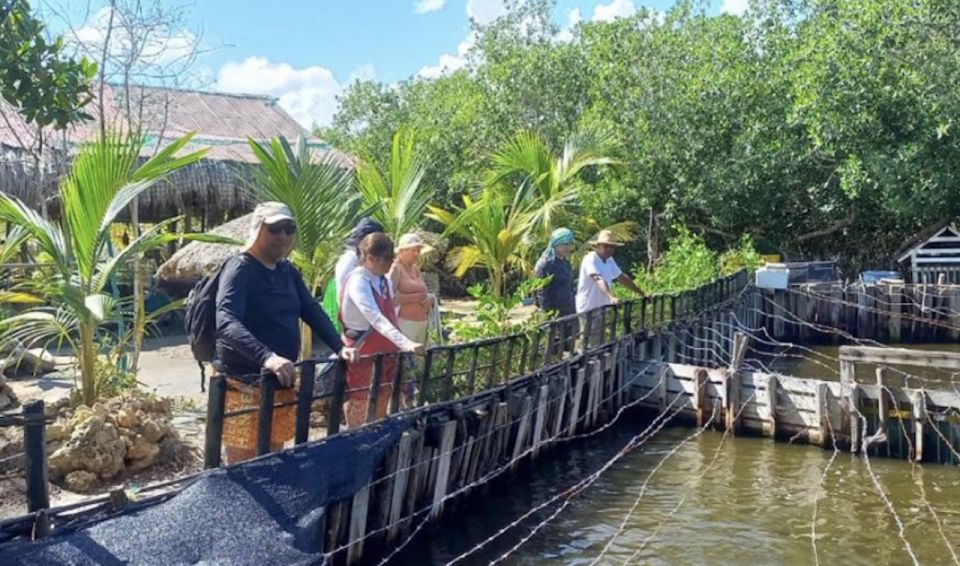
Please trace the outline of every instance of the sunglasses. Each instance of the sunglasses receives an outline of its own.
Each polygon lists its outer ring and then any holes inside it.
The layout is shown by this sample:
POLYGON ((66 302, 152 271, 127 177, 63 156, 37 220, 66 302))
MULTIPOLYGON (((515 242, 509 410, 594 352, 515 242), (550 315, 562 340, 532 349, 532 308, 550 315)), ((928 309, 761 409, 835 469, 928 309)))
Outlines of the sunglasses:
POLYGON ((273 235, 278 235, 282 233, 289 235, 293 235, 297 233, 297 228, 295 224, 287 222, 268 225, 267 228, 268 232, 273 235))

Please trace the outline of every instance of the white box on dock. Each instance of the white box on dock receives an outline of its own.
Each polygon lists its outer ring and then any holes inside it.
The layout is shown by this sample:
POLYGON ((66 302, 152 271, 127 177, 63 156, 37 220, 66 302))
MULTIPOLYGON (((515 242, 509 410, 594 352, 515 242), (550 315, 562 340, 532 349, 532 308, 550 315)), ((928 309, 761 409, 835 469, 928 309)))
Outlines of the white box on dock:
POLYGON ((768 263, 757 269, 755 273, 755 285, 760 288, 781 289, 786 289, 789 284, 789 276, 790 270, 784 264, 774 263, 768 263))

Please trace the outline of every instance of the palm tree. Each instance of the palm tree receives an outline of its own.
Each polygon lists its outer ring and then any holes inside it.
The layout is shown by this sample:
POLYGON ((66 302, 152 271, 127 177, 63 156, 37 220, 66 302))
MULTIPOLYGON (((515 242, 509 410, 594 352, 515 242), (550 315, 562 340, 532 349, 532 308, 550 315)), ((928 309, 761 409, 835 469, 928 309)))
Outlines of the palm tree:
POLYGON ((544 240, 558 224, 558 216, 577 206, 581 190, 588 185, 582 175, 588 168, 614 166, 619 163, 612 156, 614 141, 612 135, 604 131, 595 129, 585 129, 568 136, 561 155, 554 155, 544 140, 538 135, 529 131, 520 131, 493 156, 493 165, 487 185, 513 187, 515 205, 523 203, 533 211, 534 236, 544 240))
POLYGON ((430 196, 429 188, 422 181, 427 167, 417 152, 415 146, 415 136, 406 130, 399 130, 393 135, 389 164, 384 172, 377 168, 372 158, 362 159, 357 166, 357 185, 364 203, 368 207, 380 206, 372 216, 384 226, 386 232, 396 241, 403 234, 417 228, 423 218, 430 196))
POLYGON ((528 209, 512 206, 507 193, 489 188, 484 190, 478 199, 474 200, 468 196, 463 197, 464 208, 448 211, 431 205, 428 216, 445 226, 444 237, 454 236, 466 240, 467 244, 452 249, 448 257, 448 265, 457 277, 463 277, 471 268, 482 267, 490 273, 492 292, 498 299, 504 296, 507 270, 511 268, 526 268, 523 251, 526 237, 534 225, 536 213, 528 209))
MULTIPOLYGON (((67 343, 79 354, 82 393, 85 404, 93 404, 98 394, 94 368, 98 352, 95 340, 98 328, 111 319, 119 305, 105 290, 120 268, 139 255, 181 237, 167 230, 178 218, 168 219, 145 231, 125 248, 106 260, 111 223, 137 197, 175 171, 200 160, 206 150, 176 156, 190 141, 192 134, 175 141, 139 165, 144 139, 136 136, 110 135, 82 147, 67 177, 60 185, 59 194, 62 219, 59 224, 47 220, 14 197, 0 194, 0 219, 18 227, 54 265, 44 277, 25 281, 19 285, 19 298, 32 296, 43 304, 6 319, 0 325, 2 339, 28 342, 57 340, 67 343)), ((222 242, 222 238, 200 235, 186 235, 187 239, 222 242)))
MULTIPOLYGON (((278 201, 286 204, 297 219, 298 233, 292 260, 301 271, 312 294, 316 295, 332 274, 336 260, 350 231, 358 219, 369 211, 361 210, 362 200, 354 187, 352 171, 342 163, 341 158, 331 152, 315 160, 304 140, 300 139, 293 148, 284 137, 278 137, 265 144, 260 144, 250 138, 248 142, 261 164, 251 189, 255 196, 262 200, 278 201)), ((312 352, 312 334, 305 324, 302 328, 301 354, 304 359, 310 357, 312 352)))
POLYGON ((340 157, 330 152, 315 160, 305 141, 299 138, 294 148, 283 136, 261 144, 249 138, 248 143, 261 164, 251 188, 254 196, 261 200, 279 201, 287 205, 297 219, 298 231, 293 260, 302 273, 312 292, 316 293, 330 276, 345 239, 362 213, 360 197, 354 188, 352 170, 343 164, 340 157))

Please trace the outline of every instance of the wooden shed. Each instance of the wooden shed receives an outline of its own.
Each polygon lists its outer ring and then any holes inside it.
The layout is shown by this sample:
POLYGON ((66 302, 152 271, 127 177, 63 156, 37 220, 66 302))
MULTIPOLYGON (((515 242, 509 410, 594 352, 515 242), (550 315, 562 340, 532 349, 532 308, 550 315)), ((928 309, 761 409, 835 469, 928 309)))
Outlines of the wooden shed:
POLYGON ((938 283, 942 277, 947 283, 960 284, 960 229, 954 219, 943 219, 918 234, 906 242, 897 253, 897 261, 903 268, 909 281, 913 283, 928 284, 938 283))
MULTIPOLYGON (((217 226, 252 210, 248 195, 248 181, 258 162, 248 145, 248 137, 261 142, 281 135, 292 141, 302 136, 315 153, 332 153, 349 167, 350 159, 311 135, 281 108, 273 97, 139 86, 126 89, 110 85, 104 89, 104 120, 112 130, 130 131, 129 116, 134 114, 146 137, 145 158, 167 143, 190 132, 196 133, 188 149, 209 148, 205 159, 170 176, 167 181, 147 191, 139 199, 140 221, 149 223, 183 214, 193 230, 217 226)), ((35 147, 36 133, 13 109, 0 103, 0 184, 0 191, 12 195, 39 210, 43 200, 54 209, 57 180, 67 169, 71 157, 83 142, 94 139, 101 129, 97 120, 74 125, 65 132, 46 131, 44 138, 43 176, 37 174, 37 161, 29 149, 35 147), (42 177, 43 190, 37 190, 42 177)), ((99 107, 95 99, 86 109, 89 114, 97 116, 99 107)))

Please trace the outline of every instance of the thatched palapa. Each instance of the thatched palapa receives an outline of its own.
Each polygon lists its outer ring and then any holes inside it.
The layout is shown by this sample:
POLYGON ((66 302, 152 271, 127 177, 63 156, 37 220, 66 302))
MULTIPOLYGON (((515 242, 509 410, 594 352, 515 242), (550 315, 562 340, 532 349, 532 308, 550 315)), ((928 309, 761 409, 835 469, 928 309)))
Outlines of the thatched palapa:
MULTIPOLYGON (((153 222, 182 214, 186 215, 194 230, 206 228, 250 211, 253 207, 247 194, 248 184, 257 161, 248 145, 247 137, 260 141, 279 136, 294 140, 302 136, 316 153, 329 153, 349 167, 350 159, 318 139, 313 138, 270 97, 135 86, 128 89, 111 85, 104 89, 104 120, 114 131, 129 131, 134 124, 146 135, 145 158, 170 141, 190 132, 197 132, 188 149, 209 148, 206 158, 199 163, 174 173, 167 181, 146 192, 139 200, 141 222, 153 222)), ((39 176, 36 156, 37 132, 8 105, 0 101, 0 191, 18 197, 32 207, 39 208, 42 200, 56 194, 56 181, 66 170, 70 158, 83 142, 95 139, 101 129, 96 121, 78 124, 63 132, 45 131, 39 176), (43 192, 37 190, 42 176, 43 192)), ((95 99, 86 109, 89 114, 99 116, 99 105, 95 99)))
MULTIPOLYGON (((214 244, 199 242, 190 242, 174 254, 159 267, 154 280, 164 292, 177 297, 185 296, 197 281, 211 273, 229 257, 239 252, 240 248, 235 245, 214 244)), ((211 230, 210 233, 230 238, 243 243, 248 237, 253 214, 246 214, 211 230)))

